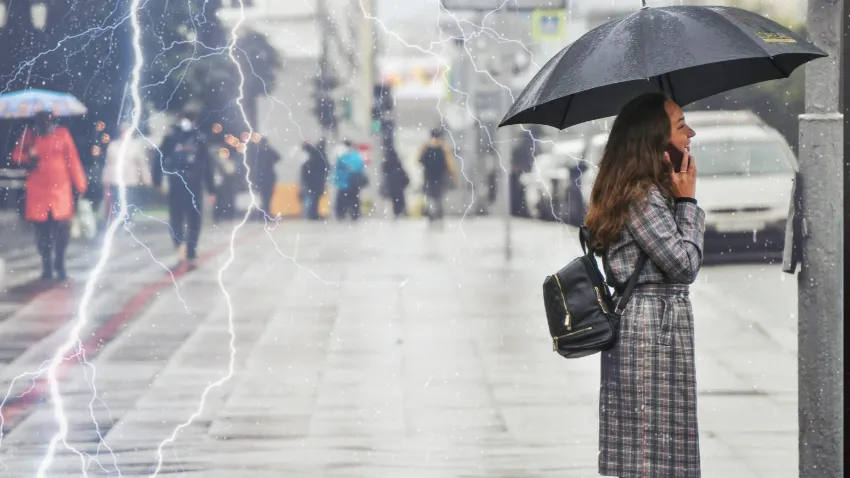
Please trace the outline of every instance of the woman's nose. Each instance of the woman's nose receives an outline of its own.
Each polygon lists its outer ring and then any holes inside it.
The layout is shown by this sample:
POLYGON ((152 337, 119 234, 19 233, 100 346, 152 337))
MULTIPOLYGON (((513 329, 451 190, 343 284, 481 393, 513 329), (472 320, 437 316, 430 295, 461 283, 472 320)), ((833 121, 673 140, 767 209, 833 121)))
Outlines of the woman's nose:
POLYGON ((696 134, 696 133, 693 129, 689 128, 689 133, 688 137, 690 138, 695 136, 696 134))

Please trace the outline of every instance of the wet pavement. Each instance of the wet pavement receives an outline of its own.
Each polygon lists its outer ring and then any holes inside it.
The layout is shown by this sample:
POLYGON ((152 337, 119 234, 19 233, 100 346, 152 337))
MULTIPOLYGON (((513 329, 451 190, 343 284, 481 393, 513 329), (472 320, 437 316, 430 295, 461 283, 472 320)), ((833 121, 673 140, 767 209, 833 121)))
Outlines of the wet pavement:
MULTIPOLYGON (((502 223, 496 219, 450 220, 444 230, 429 230, 425 222, 368 220, 358 224, 284 221, 271 230, 250 223, 238 233, 234 259, 228 265, 230 229, 209 227, 203 237, 206 263, 194 273, 173 276, 153 258, 170 265, 175 260, 167 239, 154 226, 139 246, 126 234, 118 238, 114 259, 99 284, 80 338, 91 366, 80 366, 78 357, 66 362, 61 389, 68 427, 67 448, 60 442, 49 476, 100 476, 146 476, 157 475, 192 477, 368 476, 441 477, 595 477, 596 473, 599 369, 598 355, 568 362, 551 351, 540 294, 541 280, 580 252, 574 228, 514 220, 514 257, 509 265, 502 259, 502 223), (204 390, 219 381, 202 400, 204 390)), ((695 318, 703 477, 797 477, 796 279, 771 264, 706 266, 692 289, 695 318)), ((17 375, 37 369, 68 336, 90 258, 80 257, 73 285, 52 288, 24 304, 7 293, 0 302, 0 378, 7 389, 17 375)), ((2 410, 5 418, 0 454, 7 476, 33 476, 57 427, 46 381, 26 379, 16 382, 2 410)))

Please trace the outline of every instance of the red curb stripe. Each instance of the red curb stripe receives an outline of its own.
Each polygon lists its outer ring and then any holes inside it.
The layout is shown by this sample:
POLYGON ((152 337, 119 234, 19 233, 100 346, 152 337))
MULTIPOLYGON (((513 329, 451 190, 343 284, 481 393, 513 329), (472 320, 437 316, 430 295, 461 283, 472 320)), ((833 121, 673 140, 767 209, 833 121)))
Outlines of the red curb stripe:
MULTIPOLYGON (((104 347, 117 337, 121 328, 133 319, 150 304, 159 291, 172 284, 172 275, 167 275, 162 278, 143 287, 116 313, 104 324, 96 330, 95 334, 82 345, 87 361, 95 358, 104 347)), ((30 412, 34 405, 41 402, 41 396, 45 393, 49 393, 49 381, 45 378, 39 378, 34 385, 19 397, 11 397, 0 411, 4 418, 3 433, 7 434, 30 412)), ((197 261, 202 264, 207 262, 224 252, 230 249, 230 243, 199 256, 197 261)), ((62 381, 72 362, 67 358, 57 369, 57 380, 62 381)), ((240 244, 254 238, 266 230, 261 229, 239 238, 236 243, 240 244)), ((175 280, 189 274, 185 268, 172 273, 175 280)))

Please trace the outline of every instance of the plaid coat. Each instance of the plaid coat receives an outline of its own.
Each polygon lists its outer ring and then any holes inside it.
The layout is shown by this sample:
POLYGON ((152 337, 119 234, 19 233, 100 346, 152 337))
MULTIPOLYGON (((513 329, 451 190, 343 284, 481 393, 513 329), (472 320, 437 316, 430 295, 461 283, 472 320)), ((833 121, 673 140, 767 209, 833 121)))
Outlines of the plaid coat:
MULTIPOLYGON (((693 314, 688 294, 689 284, 694 282, 702 261, 705 214, 692 199, 669 201, 654 187, 649 193, 647 201, 631 206, 629 219, 619 241, 603 255, 603 266, 610 285, 617 291, 625 284, 633 270, 640 250, 645 251, 649 257, 621 320, 619 340, 615 347, 601 354, 600 417, 599 436, 599 472, 602 476, 660 478, 691 478, 700 476, 700 463, 694 359, 693 314)), ((621 294, 615 291, 615 303, 621 294)))

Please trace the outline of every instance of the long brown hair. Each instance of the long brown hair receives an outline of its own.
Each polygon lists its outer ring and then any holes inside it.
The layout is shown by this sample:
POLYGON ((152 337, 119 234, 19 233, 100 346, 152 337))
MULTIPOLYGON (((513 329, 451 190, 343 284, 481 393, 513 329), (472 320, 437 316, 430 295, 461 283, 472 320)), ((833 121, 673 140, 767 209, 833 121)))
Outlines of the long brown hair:
POLYGON ((585 222, 591 233, 593 246, 600 254, 619 241, 629 213, 630 206, 637 201, 643 201, 652 185, 656 186, 668 197, 672 196, 671 166, 664 158, 664 152, 670 136, 671 124, 665 108, 666 96, 656 93, 647 93, 634 99, 624 106, 615 120, 601 159, 593 186, 585 222))

